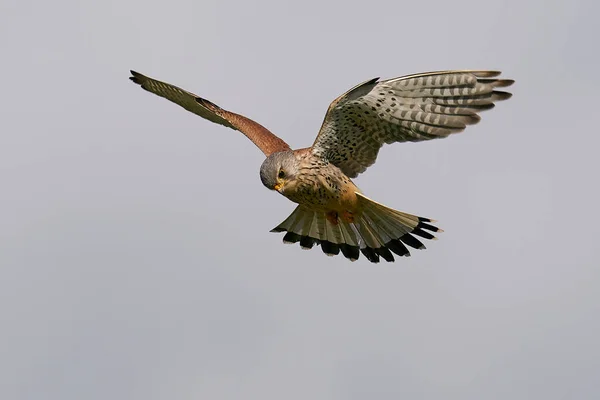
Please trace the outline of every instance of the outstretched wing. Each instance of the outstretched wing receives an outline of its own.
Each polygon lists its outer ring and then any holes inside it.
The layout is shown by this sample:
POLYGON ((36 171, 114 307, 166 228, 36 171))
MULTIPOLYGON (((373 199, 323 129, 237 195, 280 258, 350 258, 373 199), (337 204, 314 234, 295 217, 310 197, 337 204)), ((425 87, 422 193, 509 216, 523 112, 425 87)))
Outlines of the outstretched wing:
POLYGON ((133 82, 140 85, 143 89, 174 102, 187 110, 212 122, 240 131, 245 135, 267 156, 274 152, 290 150, 290 148, 284 141, 256 122, 246 117, 223 109, 213 103, 194 94, 173 85, 150 78, 132 70, 130 78, 133 82))
POLYGON ((497 88, 510 86, 514 81, 507 79, 495 79, 501 73, 497 71, 466 71, 439 71, 406 76, 379 82, 378 78, 367 81, 353 88, 333 101, 329 108, 319 133, 312 147, 313 153, 327 159, 350 177, 355 177, 375 162, 379 149, 386 143, 427 140, 446 137, 451 134, 463 131, 469 125, 477 123, 480 119, 478 112, 494 108, 494 102, 511 98, 511 93, 496 90, 497 88))

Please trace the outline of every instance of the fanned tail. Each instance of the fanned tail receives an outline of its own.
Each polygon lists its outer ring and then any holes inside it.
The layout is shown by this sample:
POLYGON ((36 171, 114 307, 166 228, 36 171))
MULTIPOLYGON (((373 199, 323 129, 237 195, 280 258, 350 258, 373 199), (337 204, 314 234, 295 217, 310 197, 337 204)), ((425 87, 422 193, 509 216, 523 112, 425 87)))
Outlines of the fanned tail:
POLYGON ((286 232, 283 239, 284 243, 299 243, 303 249, 310 249, 315 245, 320 245, 324 253, 331 256, 341 253, 347 258, 353 261, 357 260, 361 252, 370 262, 376 263, 380 261, 380 257, 389 262, 395 261, 392 253, 402 256, 411 256, 407 246, 417 249, 425 249, 424 245, 414 235, 424 239, 437 239, 429 232, 441 232, 442 230, 430 224, 436 221, 398 211, 384 206, 356 192, 358 199, 358 211, 351 222, 341 217, 332 221, 325 212, 312 210, 302 205, 298 206, 286 220, 271 231, 274 232, 286 232))

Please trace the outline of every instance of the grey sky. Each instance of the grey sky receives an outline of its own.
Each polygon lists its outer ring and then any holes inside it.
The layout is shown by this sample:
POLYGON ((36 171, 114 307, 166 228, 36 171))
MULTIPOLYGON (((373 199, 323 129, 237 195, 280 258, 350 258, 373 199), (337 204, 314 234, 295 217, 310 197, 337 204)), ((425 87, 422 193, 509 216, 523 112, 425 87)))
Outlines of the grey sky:
POLYGON ((598 145, 598 3, 591 1, 482 1, 378 2, 321 1, 283 2, 167 1, 38 2, 0 1, 2 95, 0 99, 0 398, 13 400, 200 399, 596 399, 600 390, 600 266, 598 254, 598 145), (263 154, 237 132, 210 123, 136 87, 127 79, 129 68, 186 88, 228 109, 248 115, 283 137, 293 148, 311 145, 330 101, 355 84, 376 76, 387 78, 433 69, 496 68, 515 81, 512 99, 485 113, 481 123, 447 140, 384 147, 376 164, 355 181, 369 197, 396 209, 438 219, 445 232, 427 250, 388 265, 325 257, 318 248, 308 252, 281 244, 281 236, 267 232, 291 213, 295 205, 261 186, 258 173, 263 154))

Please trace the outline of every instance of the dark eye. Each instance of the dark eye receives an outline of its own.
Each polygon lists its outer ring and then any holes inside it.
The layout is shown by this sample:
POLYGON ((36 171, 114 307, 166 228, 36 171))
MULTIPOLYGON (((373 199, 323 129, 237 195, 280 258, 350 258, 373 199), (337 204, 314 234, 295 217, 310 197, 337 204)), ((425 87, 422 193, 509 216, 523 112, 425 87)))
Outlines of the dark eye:
POLYGON ((283 170, 279 170, 278 177, 281 179, 285 177, 285 172, 283 170))

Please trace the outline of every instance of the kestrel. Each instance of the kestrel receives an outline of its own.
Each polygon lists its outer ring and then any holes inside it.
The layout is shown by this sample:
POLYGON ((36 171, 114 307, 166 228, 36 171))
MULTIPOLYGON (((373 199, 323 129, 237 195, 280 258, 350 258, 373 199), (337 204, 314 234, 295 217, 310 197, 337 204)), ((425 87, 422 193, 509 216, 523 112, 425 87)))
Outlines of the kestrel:
POLYGON ((260 167, 260 179, 268 189, 275 190, 298 205, 289 217, 275 228, 271 232, 286 232, 283 238, 284 243, 299 243, 304 250, 319 244, 324 253, 331 256, 341 253, 350 260, 357 260, 361 252, 370 262, 379 262, 380 257, 389 262, 394 261, 393 253, 402 256, 410 256, 408 248, 425 249, 418 237, 425 239, 436 239, 432 232, 441 232, 439 228, 432 225, 436 221, 391 209, 364 196, 352 180, 374 163, 380 148, 385 144, 409 141, 413 142, 446 137, 480 121, 479 112, 494 108, 494 102, 510 98, 512 94, 496 89, 513 85, 513 80, 497 78, 501 72, 481 70, 456 70, 422 73, 381 81, 377 78, 363 82, 340 96, 331 103, 315 141, 311 147, 293 150, 284 141, 256 122, 244 116, 225 110, 205 99, 170 84, 156 80, 133 71, 130 79, 144 89, 165 98, 206 119, 241 132, 251 140, 267 157, 260 167))

